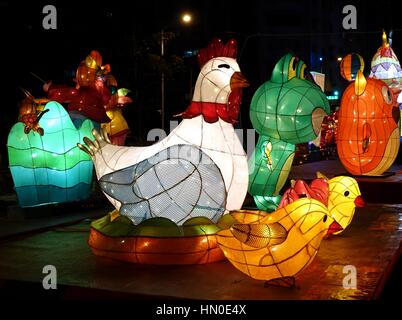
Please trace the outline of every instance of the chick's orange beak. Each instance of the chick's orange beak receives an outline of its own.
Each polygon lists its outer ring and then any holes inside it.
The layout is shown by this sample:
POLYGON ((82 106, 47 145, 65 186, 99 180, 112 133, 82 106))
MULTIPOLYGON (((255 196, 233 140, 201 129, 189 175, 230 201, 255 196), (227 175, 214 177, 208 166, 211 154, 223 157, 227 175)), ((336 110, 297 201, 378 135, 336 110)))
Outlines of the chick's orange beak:
POLYGON ((235 72, 232 76, 230 80, 230 86, 231 90, 238 88, 248 87, 249 85, 249 83, 247 79, 239 72, 235 72))
POLYGON ((329 227, 327 233, 327 235, 330 235, 343 230, 343 228, 340 224, 335 221, 333 221, 329 227))
POLYGON ((355 206, 358 207, 364 207, 365 205, 365 203, 362 197, 361 196, 357 196, 354 201, 355 206))

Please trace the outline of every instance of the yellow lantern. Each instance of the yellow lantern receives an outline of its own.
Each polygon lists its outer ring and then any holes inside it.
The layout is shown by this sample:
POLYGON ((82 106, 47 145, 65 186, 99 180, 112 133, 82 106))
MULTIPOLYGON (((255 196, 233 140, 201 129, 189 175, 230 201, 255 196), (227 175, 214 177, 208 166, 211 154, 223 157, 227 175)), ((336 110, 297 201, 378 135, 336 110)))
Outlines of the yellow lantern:
POLYGON ((102 128, 106 131, 109 136, 113 145, 124 145, 126 137, 130 130, 126 120, 125 119, 120 108, 113 108, 106 111, 107 116, 112 120, 108 123, 102 123, 102 128))
POLYGON ((328 182, 329 186, 328 209, 331 215, 335 220, 342 228, 342 230, 338 230, 333 232, 333 234, 338 234, 342 232, 351 222, 353 218, 355 211, 355 207, 363 207, 365 204, 361 196, 361 193, 357 181, 353 178, 345 176, 340 176, 332 178, 328 182))
POLYGON ((237 269, 253 278, 258 280, 291 279, 308 266, 313 260, 319 249, 322 240, 328 233, 330 226, 337 223, 329 216, 327 207, 319 201, 309 198, 301 198, 270 214, 259 211, 236 211, 231 213, 234 222, 231 227, 217 233, 217 240, 219 245, 227 258, 237 269))
POLYGON ((281 208, 298 199, 304 197, 316 199, 326 205, 331 216, 337 223, 330 227, 329 234, 338 234, 344 231, 352 221, 356 207, 364 207, 365 204, 362 198, 357 181, 354 178, 346 176, 339 176, 329 179, 319 172, 317 172, 317 179, 314 179, 309 185, 303 180, 291 180, 291 186, 283 195, 278 207, 281 208))

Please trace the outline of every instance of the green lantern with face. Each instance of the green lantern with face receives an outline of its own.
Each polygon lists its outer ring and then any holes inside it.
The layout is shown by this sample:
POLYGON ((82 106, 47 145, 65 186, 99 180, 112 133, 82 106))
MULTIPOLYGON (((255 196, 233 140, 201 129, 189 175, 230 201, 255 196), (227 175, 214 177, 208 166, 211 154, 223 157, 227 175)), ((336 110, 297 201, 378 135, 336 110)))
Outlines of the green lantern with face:
POLYGON ((255 150, 249 161, 249 191, 260 209, 270 211, 275 209, 280 199, 279 192, 285 183, 291 168, 296 144, 303 143, 314 140, 320 132, 322 120, 330 111, 328 100, 318 85, 308 79, 310 74, 306 71, 306 64, 295 56, 289 53, 280 59, 273 71, 271 79, 260 86, 252 98, 250 110, 251 123, 260 136, 255 150))

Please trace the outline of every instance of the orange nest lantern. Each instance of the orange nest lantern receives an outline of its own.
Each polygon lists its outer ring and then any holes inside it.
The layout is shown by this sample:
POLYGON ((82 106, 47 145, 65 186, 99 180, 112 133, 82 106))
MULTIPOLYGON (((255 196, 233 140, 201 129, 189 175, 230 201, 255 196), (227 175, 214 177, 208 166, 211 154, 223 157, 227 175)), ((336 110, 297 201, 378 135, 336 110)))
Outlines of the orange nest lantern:
POLYGON ((166 218, 151 218, 135 226, 130 219, 114 212, 92 223, 88 243, 95 255, 133 263, 163 265, 181 265, 204 264, 224 260, 225 256, 217 244, 216 233, 225 227, 227 216, 223 216, 216 225, 206 217, 191 218, 180 226, 166 218))

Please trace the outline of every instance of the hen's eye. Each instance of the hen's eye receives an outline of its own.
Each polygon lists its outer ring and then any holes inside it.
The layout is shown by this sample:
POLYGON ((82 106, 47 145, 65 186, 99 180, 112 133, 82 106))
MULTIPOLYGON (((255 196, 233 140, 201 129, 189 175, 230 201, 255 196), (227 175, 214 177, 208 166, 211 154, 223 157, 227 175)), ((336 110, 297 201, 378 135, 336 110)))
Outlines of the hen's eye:
POLYGON ((345 198, 346 197, 349 195, 349 191, 345 191, 344 194, 345 198))
POLYGON ((217 68, 224 68, 228 69, 231 67, 227 64, 221 64, 217 66, 219 67, 217 68))
POLYGON ((327 220, 327 216, 324 216, 323 220, 324 224, 327 220))

